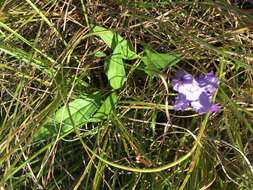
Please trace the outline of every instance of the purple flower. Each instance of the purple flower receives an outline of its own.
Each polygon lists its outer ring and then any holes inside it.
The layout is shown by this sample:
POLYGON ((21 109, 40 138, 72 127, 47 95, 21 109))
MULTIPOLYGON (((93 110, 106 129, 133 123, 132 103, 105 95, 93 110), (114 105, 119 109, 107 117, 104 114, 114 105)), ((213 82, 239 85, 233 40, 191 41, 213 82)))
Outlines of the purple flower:
POLYGON ((178 92, 185 95, 187 100, 189 101, 193 101, 197 100, 202 92, 202 90, 199 85, 197 81, 195 80, 193 76, 189 74, 184 71, 181 70, 176 73, 176 78, 172 80, 173 89, 178 92))
POLYGON ((189 74, 182 70, 178 71, 177 70, 176 76, 172 81, 172 85, 174 90, 180 93, 178 95, 175 99, 174 106, 175 111, 176 110, 182 110, 186 109, 190 104, 193 109, 194 110, 200 114, 203 114, 209 112, 215 112, 219 111, 219 106, 216 104, 212 104, 211 100, 214 93, 217 90, 219 81, 218 80, 215 76, 213 72, 210 72, 195 79, 191 74, 189 74))

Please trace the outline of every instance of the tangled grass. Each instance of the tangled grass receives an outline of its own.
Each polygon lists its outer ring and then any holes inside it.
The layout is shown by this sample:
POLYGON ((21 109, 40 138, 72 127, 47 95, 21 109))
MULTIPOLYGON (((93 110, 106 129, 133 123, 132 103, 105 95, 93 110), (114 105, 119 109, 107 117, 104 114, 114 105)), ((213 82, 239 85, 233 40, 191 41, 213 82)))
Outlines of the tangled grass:
MULTIPOLYGON (((253 43, 251 1, 232 2, 228 0, 214 1, 176 1, 166 0, 162 1, 62 0, 45 0, 41 1, 29 0, 1 0, 0 5, 0 83, 1 87, 0 106, 0 189, 143 189, 194 189, 253 189, 253 171, 253 137, 253 81, 252 77, 253 65, 253 43), (220 85, 214 100, 220 104, 221 110, 216 114, 198 115, 190 109, 183 111, 174 111, 172 105, 176 94, 172 89, 171 80, 178 69, 183 69, 192 74, 197 75, 213 71, 220 80, 220 85), (109 81, 105 65, 114 51, 94 31, 94 26, 101 26, 120 35, 130 43, 139 58, 125 61, 126 82, 118 89, 113 89, 109 81), (105 114, 102 120, 90 120, 78 126, 69 106, 75 100, 88 94, 95 97, 99 93, 102 104, 111 93, 116 93, 117 103, 113 103, 111 111, 105 114), (180 55, 180 60, 155 72, 148 73, 142 59, 146 46, 159 54, 180 55), (69 117, 68 124, 62 122, 56 123, 56 114, 63 106, 67 107, 65 114, 69 117), (66 126, 71 127, 72 131, 61 134, 60 130, 66 126), (39 140, 33 140, 40 130, 39 140), (40 129, 53 130, 49 134, 40 129)), ((88 109, 90 104, 77 104, 88 109)), ((90 117, 96 113, 91 111, 90 117)))

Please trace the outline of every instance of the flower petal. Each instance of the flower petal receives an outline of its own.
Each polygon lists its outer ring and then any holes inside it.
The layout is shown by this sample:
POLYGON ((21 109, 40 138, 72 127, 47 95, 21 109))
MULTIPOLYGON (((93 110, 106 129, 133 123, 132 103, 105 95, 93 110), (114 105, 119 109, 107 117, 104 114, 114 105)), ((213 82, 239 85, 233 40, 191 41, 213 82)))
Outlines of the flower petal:
POLYGON ((185 95, 184 95, 180 93, 179 93, 177 97, 176 96, 174 104, 173 106, 175 110, 185 110, 189 105, 189 101, 187 101, 185 95))
POLYGON ((217 104, 215 104, 211 106, 209 110, 210 112, 214 113, 220 111, 220 106, 217 104))
POLYGON ((192 101, 194 101, 198 99, 200 95, 203 91, 204 90, 200 88, 198 84, 195 80, 195 78, 192 82, 192 83, 185 84, 181 85, 178 89, 178 92, 183 94, 185 95, 187 100, 192 101))
POLYGON ((194 110, 200 114, 204 114, 204 113, 208 112, 211 106, 211 100, 209 96, 205 93, 203 92, 199 97, 198 101, 195 101, 191 102, 191 106, 192 106, 194 110))
POLYGON ((193 79, 194 79, 193 76, 182 70, 180 70, 176 72, 176 74, 175 78, 172 79, 172 85, 174 90, 177 91, 180 89, 178 88, 184 84, 188 84, 192 83, 193 79))
POLYGON ((217 77, 216 77, 212 71, 210 72, 205 75, 200 76, 197 80, 199 84, 200 87, 204 89, 207 93, 212 94, 213 94, 218 87, 219 81, 217 77))
POLYGON ((207 95, 209 94, 204 93, 203 92, 200 96, 198 101, 195 101, 191 102, 191 106, 192 106, 194 110, 200 114, 203 114, 209 112, 213 113, 214 112, 218 112, 220 110, 220 106, 219 108, 218 104, 212 104, 211 101, 211 96, 207 95))
POLYGON ((187 100, 192 101, 194 101, 198 99, 203 90, 204 89, 200 88, 198 83, 194 78, 193 76, 189 74, 184 71, 181 70, 176 73, 176 77, 172 80, 173 91, 174 90, 180 93, 185 95, 187 100))

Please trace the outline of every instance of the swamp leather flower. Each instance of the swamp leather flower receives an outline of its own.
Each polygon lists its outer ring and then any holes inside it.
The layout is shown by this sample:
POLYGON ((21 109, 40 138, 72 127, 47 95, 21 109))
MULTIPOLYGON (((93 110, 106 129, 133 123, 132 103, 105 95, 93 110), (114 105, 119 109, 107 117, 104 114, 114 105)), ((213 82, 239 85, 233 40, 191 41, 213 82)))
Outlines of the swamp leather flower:
POLYGON ((177 110, 184 110, 188 107, 190 106, 192 107, 194 111, 198 112, 199 114, 203 114, 209 112, 215 112, 219 111, 219 106, 216 104, 212 104, 212 97, 214 93, 217 89, 218 87, 219 81, 212 71, 210 72, 205 75, 201 75, 200 77, 195 78, 190 74, 182 70, 176 71, 176 75, 174 79, 172 79, 172 83, 173 89, 179 93, 174 102, 174 109, 177 110))

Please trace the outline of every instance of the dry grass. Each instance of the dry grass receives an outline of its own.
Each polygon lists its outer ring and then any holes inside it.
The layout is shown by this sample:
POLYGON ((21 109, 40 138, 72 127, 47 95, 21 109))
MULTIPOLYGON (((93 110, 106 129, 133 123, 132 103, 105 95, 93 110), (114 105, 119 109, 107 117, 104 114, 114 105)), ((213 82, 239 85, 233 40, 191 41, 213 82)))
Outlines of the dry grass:
POLYGON ((101 0, 88 1, 76 0, 12 1, 4 0, 0 9, 0 83, 1 87, 0 104, 0 187, 6 189, 190 189, 252 189, 253 171, 252 167, 253 157, 252 137, 253 83, 252 75, 253 65, 253 37, 251 16, 247 10, 229 1, 214 2, 210 1, 180 1, 176 2, 164 1, 152 1, 148 2, 101 0), (101 39, 91 33, 93 24, 105 27, 117 32, 131 43, 137 53, 142 54, 144 46, 148 46, 158 52, 182 55, 182 60, 174 67, 170 67, 161 71, 161 75, 168 81, 169 95, 161 78, 148 76, 144 71, 144 65, 140 59, 126 62, 127 84, 118 93, 119 101, 113 114, 101 123, 88 123, 81 128, 78 133, 72 133, 60 140, 48 138, 36 143, 32 143, 32 138, 36 130, 45 124, 46 117, 51 115, 64 103, 79 95, 100 91, 104 99, 112 91, 105 74, 104 65, 106 58, 96 57, 95 52, 103 51, 109 56, 112 52, 101 39), (216 100, 223 108, 216 115, 200 116, 191 111, 177 112, 169 109, 170 119, 166 114, 165 100, 167 95, 170 106, 176 94, 172 91, 170 80, 179 67, 195 75, 213 70, 221 81, 216 100), (168 163, 177 161, 180 157, 190 152, 194 142, 191 132, 197 136, 202 129, 201 144, 191 156, 175 166, 159 172, 144 173, 146 168, 159 168, 168 163), (106 161, 134 168, 140 172, 130 172, 106 161), (94 152, 106 160, 97 159, 94 152), (87 149, 86 145, 91 149, 93 153, 87 149))

